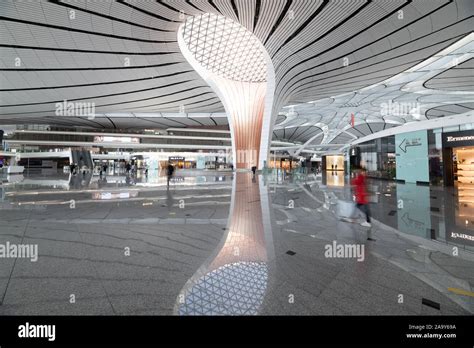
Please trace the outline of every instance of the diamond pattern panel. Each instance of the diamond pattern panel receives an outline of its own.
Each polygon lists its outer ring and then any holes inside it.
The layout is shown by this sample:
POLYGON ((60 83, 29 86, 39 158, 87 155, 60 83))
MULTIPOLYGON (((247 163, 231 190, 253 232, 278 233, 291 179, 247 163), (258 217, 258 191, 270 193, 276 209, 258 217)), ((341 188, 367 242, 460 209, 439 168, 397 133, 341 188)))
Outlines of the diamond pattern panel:
POLYGON ((238 23, 228 18, 209 13, 201 15, 189 17, 186 21, 183 30, 183 38, 188 48, 198 62, 207 69, 218 75, 232 80, 248 82, 264 82, 266 79, 266 64, 262 50, 257 37, 238 23))
POLYGON ((263 300, 266 289, 268 274, 268 269, 266 263, 260 262, 236 262, 238 263, 227 264, 205 275, 197 281, 186 296, 184 303, 179 306, 179 315, 256 315, 259 308, 263 300))

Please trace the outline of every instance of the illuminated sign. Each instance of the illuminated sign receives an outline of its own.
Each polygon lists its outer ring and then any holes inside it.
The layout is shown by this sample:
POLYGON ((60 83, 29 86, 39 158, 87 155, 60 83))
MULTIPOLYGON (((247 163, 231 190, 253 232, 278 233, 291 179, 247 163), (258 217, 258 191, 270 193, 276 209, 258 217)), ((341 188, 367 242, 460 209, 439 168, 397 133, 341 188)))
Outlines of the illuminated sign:
POLYGON ((447 147, 468 146, 473 146, 474 144, 474 130, 469 130, 471 131, 455 132, 443 133, 443 147, 447 147))
POLYGON ((94 136, 94 142, 97 143, 131 143, 136 144, 140 143, 140 142, 139 138, 135 137, 125 137, 105 136, 94 136))
POLYGON ((122 199, 126 199, 136 197, 138 196, 138 192, 134 191, 130 191, 132 192, 94 192, 92 195, 92 199, 97 200, 103 200, 122 199))
POLYGON ((458 137, 448 136, 447 138, 447 142, 459 141, 474 140, 474 136, 464 136, 458 137))
POLYGON ((455 239, 458 238, 459 238, 467 240, 474 241, 474 236, 462 233, 451 232, 451 237, 455 239))
POLYGON ((185 157, 177 156, 170 156, 169 159, 169 161, 184 161, 185 159, 185 157))

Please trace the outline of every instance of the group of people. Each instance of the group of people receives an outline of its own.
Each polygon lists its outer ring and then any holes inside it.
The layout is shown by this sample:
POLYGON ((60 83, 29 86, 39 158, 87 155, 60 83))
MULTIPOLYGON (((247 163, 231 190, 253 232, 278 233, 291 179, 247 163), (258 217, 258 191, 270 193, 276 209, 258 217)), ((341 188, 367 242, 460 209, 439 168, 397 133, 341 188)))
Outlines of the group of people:
POLYGON ((82 173, 84 177, 85 175, 88 170, 89 169, 85 166, 82 166, 82 168, 76 163, 71 163, 69 166, 70 173, 73 175, 77 175, 82 169, 82 173))
POLYGON ((133 163, 127 162, 125 166, 126 172, 128 174, 132 174, 132 175, 136 173, 137 168, 135 163, 133 163))
POLYGON ((101 178, 102 176, 107 174, 108 165, 106 164, 102 164, 104 165, 100 165, 100 172, 99 174, 101 178))
MULTIPOLYGON (((126 162, 125 167, 127 176, 128 175, 132 175, 132 176, 137 174, 138 169, 137 165, 133 162, 132 163, 128 162, 126 162)), ((145 176, 148 176, 148 170, 149 172, 148 165, 146 165, 144 171, 145 176)))

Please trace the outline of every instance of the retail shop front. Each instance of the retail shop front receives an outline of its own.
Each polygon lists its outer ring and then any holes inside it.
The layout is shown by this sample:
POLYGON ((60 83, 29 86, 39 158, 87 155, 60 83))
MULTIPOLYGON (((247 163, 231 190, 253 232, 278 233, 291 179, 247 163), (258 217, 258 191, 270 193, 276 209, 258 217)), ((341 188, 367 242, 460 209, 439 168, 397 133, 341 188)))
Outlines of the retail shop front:
POLYGON ((269 168, 275 168, 287 170, 292 170, 293 168, 297 168, 299 164, 299 162, 292 158, 286 157, 282 157, 275 159, 269 160, 268 164, 269 168))
POLYGON ((380 179, 395 179, 396 173, 396 165, 395 136, 393 135, 364 142, 352 147, 349 151, 349 159, 348 163, 350 167, 349 169, 352 173, 356 168, 364 168, 367 172, 368 177, 380 179))
POLYGON ((391 179, 400 182, 435 185, 451 186, 458 185, 468 185, 474 188, 474 129, 465 129, 473 125, 466 125, 462 127, 450 127, 449 131, 445 128, 440 128, 400 133, 364 142, 351 147, 349 151, 349 163, 351 171, 360 167, 366 169, 369 177, 384 179, 391 179))
POLYGON ((474 130, 468 130, 457 132, 448 132, 442 134, 443 175, 444 182, 446 186, 454 186, 453 194, 447 195, 447 199, 445 207, 446 223, 446 240, 458 244, 474 247, 474 139, 474 130))
POLYGON ((184 169, 188 169, 195 168, 196 166, 196 161, 194 161, 186 160, 186 158, 182 156, 170 156, 169 159, 169 164, 170 162, 175 168, 184 169))
POLYGON ((442 147, 444 167, 443 174, 444 181, 446 186, 454 186, 452 185, 474 187, 474 130, 468 130, 470 131, 443 133, 442 136, 442 147))
POLYGON ((345 166, 344 155, 330 155, 322 156, 322 181, 323 185, 332 186, 344 186, 344 172, 345 166))

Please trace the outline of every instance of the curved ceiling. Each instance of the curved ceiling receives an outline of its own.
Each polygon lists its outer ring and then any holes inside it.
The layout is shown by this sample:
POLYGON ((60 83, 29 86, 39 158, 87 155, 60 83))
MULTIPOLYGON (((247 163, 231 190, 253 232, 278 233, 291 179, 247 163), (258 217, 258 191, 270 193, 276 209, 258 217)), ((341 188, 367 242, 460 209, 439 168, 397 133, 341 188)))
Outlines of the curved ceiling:
MULTIPOLYGON (((287 123, 276 125, 275 130, 281 129, 292 122, 303 119, 307 121, 301 126, 318 125, 328 125, 327 135, 322 143, 344 144, 390 127, 435 118, 470 112, 474 101, 474 91, 448 88, 451 84, 451 78, 445 78, 446 72, 460 70, 469 70, 462 67, 474 57, 474 33, 470 33, 444 49, 418 64, 404 71, 378 83, 347 93, 311 102, 288 106, 286 114, 290 119, 287 123), (433 88, 426 87, 434 77, 441 81, 433 88)), ((472 80, 474 76, 467 76, 468 80, 472 80)))
MULTIPOLYGON (((472 0, 440 0, 422 1, 400 0, 352 0, 261 0, 93 1, 54 0, 33 2, 22 1, 2 2, 0 20, 1 51, 0 122, 4 124, 19 123, 77 124, 85 127, 110 128, 148 128, 165 113, 176 113, 176 119, 164 122, 177 127, 197 124, 192 121, 179 122, 179 117, 191 117, 195 113, 222 113, 224 108, 218 98, 186 61, 180 52, 176 39, 177 28, 190 16, 208 13, 229 17, 257 36, 266 48, 273 61, 276 77, 274 112, 278 113, 285 106, 313 102, 324 104, 333 97, 377 84, 411 68, 458 41, 472 31, 474 8, 472 0), (98 117, 91 122, 85 118, 56 116, 55 104, 64 100, 94 103, 98 117), (114 117, 119 113, 134 115, 128 119, 114 117)), ((287 117, 278 127, 309 126, 306 115, 300 113, 297 117, 287 117)), ((328 115, 315 110, 307 117, 312 122, 319 122, 328 115)), ((466 89, 466 80, 453 78, 449 80, 450 88, 456 89, 456 80, 466 89)), ((214 120, 201 118, 203 124, 213 125, 214 120)), ((348 98, 346 102, 363 102, 356 98, 348 98)), ((381 120, 396 125, 398 120, 381 120)), ((438 77, 430 83, 437 83, 438 77)))
POLYGON ((474 92, 474 58, 465 61, 446 70, 425 82, 424 85, 426 88, 433 89, 444 90, 467 91, 474 92))
POLYGON ((296 126, 298 127, 293 127, 277 129, 273 130, 273 139, 276 140, 288 142, 305 142, 307 141, 316 135, 324 133, 319 127, 315 126, 306 126, 300 127, 296 126))

